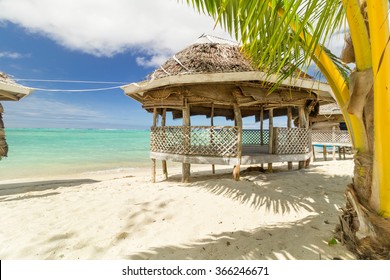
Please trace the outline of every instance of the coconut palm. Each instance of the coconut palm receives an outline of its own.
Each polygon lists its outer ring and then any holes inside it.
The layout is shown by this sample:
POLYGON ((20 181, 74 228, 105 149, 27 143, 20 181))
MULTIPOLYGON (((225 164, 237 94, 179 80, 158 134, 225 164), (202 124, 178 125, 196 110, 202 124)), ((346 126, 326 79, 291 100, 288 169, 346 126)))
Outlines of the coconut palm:
POLYGON ((261 68, 270 73, 278 73, 282 79, 297 69, 307 69, 313 61, 327 80, 343 113, 353 143, 355 164, 353 183, 346 188, 347 205, 340 220, 344 238, 349 240, 357 254, 362 258, 390 258, 390 119, 390 45, 388 13, 390 0, 187 0, 188 4, 213 17, 223 27, 242 43, 244 52, 261 68), (344 63, 323 46, 334 33, 346 29, 350 32, 342 56, 344 63), (354 62, 356 67, 352 72, 344 64, 354 62))

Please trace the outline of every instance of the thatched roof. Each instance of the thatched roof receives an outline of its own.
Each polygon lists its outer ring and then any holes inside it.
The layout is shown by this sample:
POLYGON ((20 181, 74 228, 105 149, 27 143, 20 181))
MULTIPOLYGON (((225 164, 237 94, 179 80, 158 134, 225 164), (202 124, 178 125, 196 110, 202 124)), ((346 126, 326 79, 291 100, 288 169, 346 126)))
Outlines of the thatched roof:
POLYGON ((21 85, 17 83, 9 76, 5 73, 4 72, 0 72, 0 100, 11 101, 17 101, 31 93, 33 89, 21 85))
POLYGON ((157 69, 148 76, 152 79, 156 79, 176 75, 203 73, 219 73, 240 72, 255 71, 251 64, 250 60, 244 57, 240 50, 239 46, 234 45, 211 43, 204 43, 202 44, 194 44, 177 53, 157 69))
MULTIPOLYGON (((216 39, 207 35, 202 35, 195 44, 191 45, 188 47, 177 53, 152 73, 148 75, 148 79, 157 79, 169 76, 202 73, 222 73, 239 72, 258 71, 262 69, 255 67, 249 57, 246 57, 242 51, 240 46, 236 43, 218 38, 216 39)), ((311 76, 297 69, 295 72, 297 77, 311 79, 311 76)))
POLYGON ((325 104, 320 106, 319 111, 319 115, 341 115, 342 113, 340 108, 337 103, 331 103, 329 104, 325 104))

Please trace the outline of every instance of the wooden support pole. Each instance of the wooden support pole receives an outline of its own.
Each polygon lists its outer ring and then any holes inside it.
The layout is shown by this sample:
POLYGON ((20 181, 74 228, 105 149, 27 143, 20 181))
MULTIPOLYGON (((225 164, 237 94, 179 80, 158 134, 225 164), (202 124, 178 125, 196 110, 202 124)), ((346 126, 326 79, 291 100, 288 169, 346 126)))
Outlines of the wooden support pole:
MULTIPOLYGON (((293 108, 289 107, 287 109, 287 128, 291 129, 292 127, 292 109, 293 108)), ((290 162, 288 162, 288 170, 292 170, 293 166, 293 164, 290 160, 290 162)))
MULTIPOLYGON (((156 159, 152 159, 152 171, 151 182, 154 183, 156 182, 156 159)), ((157 108, 154 108, 153 111, 153 127, 156 127, 157 123, 157 108)))
MULTIPOLYGON (((214 125, 214 103, 212 103, 211 110, 211 117, 210 115, 211 123, 212 128, 214 125)), ((215 174, 215 166, 216 165, 212 164, 212 174, 215 174)), ((211 138, 210 140, 212 145, 213 143, 213 134, 211 134, 211 138)))
POLYGON ((325 162, 327 159, 327 150, 326 145, 323 145, 323 158, 325 162))
POLYGON ((338 146, 338 150, 339 160, 341 160, 342 159, 341 154, 342 147, 340 146, 338 146))
POLYGON ((264 110, 263 106, 261 106, 260 117, 260 145, 264 145, 264 128, 263 130, 264 126, 264 110))
MULTIPOLYGON (((164 180, 166 180, 168 179, 168 175, 167 164, 166 160, 162 160, 162 166, 163 176, 164 180)), ((166 108, 164 108, 162 112, 161 127, 165 127, 166 125, 166 108)))
MULTIPOLYGON (((305 128, 307 126, 306 119, 305 110, 303 106, 300 106, 299 109, 299 128, 305 128)), ((304 168, 305 165, 305 161, 299 161, 298 168, 300 169, 304 168)))
MULTIPOLYGON (((273 152, 274 147, 273 145, 274 141, 273 124, 273 108, 272 108, 270 109, 269 110, 269 154, 273 154, 274 150, 273 152)), ((272 172, 272 163, 268 163, 268 171, 271 172, 272 172)))
POLYGON ((315 149, 314 145, 312 145, 313 161, 314 160, 315 161, 316 160, 315 149))
POLYGON ((240 179, 240 170, 242 151, 242 118, 240 109, 238 105, 239 104, 234 104, 234 108, 235 124, 238 128, 237 149, 237 157, 238 161, 237 165, 234 166, 233 173, 233 179, 237 181, 240 179))
MULTIPOLYGON (((182 110, 183 120, 183 133, 184 131, 183 139, 183 143, 184 149, 186 152, 184 153, 188 153, 190 146, 190 136, 191 138, 190 131, 190 107, 187 101, 187 99, 184 100, 184 105, 182 110)), ((188 183, 190 178, 190 164, 188 163, 184 163, 183 161, 182 166, 182 182, 184 183, 188 183)))
MULTIPOLYGON (((260 115, 260 145, 263 146, 264 144, 264 108, 265 107, 261 106, 260 115)), ((264 164, 262 162, 261 164, 261 168, 264 168, 264 164)))

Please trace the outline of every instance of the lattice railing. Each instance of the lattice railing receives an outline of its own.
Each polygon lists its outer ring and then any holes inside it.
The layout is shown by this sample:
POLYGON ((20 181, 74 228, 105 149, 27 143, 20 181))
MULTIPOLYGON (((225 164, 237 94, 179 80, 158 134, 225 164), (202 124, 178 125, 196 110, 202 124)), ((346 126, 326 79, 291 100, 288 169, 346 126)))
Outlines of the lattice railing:
POLYGON ((274 135, 275 139, 274 144, 274 154, 302 154, 310 152, 311 146, 311 137, 310 130, 303 128, 274 128, 274 135))
POLYGON ((230 126, 166 126, 164 127, 151 127, 151 139, 150 148, 152 152, 168 153, 182 155, 222 156, 231 157, 237 157, 238 137, 238 127, 230 126))
POLYGON ((269 141, 269 130, 263 130, 263 134, 262 135, 260 130, 248 129, 243 129, 242 132, 242 144, 243 146, 248 145, 268 145, 269 141))
POLYGON ((349 144, 350 146, 351 142, 350 137, 348 131, 342 130, 312 130, 312 142, 315 143, 333 144, 338 145, 349 144))

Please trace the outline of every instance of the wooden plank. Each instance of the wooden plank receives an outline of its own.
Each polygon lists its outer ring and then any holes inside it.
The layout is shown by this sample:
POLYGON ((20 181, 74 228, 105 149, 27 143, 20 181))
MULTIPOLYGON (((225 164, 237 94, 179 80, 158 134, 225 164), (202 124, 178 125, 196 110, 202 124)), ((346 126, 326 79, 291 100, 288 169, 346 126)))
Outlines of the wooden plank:
MULTIPOLYGON (((174 75, 161 78, 150 81, 146 81, 138 83, 133 83, 122 87, 126 95, 132 96, 137 94, 142 96, 146 92, 150 90, 171 85, 188 85, 196 83, 225 83, 229 82, 236 83, 247 81, 252 81, 262 82, 266 80, 272 83, 276 83, 280 78, 276 75, 272 75, 259 71, 250 71, 246 72, 215 73, 184 75, 174 75)), ((328 84, 313 80, 291 77, 281 82, 281 86, 285 86, 292 89, 294 87, 303 89, 320 94, 322 98, 327 97, 332 98, 332 90, 328 84)))
MULTIPOLYGON (((151 152, 150 157, 158 160, 162 160, 164 159, 175 162, 184 162, 194 164, 214 164, 232 166, 239 164, 237 157, 221 157, 201 156, 181 155, 155 152, 151 152)), ((241 165, 251 165, 263 163, 273 163, 291 161, 296 162, 301 160, 303 161, 311 157, 312 155, 310 152, 305 154, 285 154, 281 155, 273 154, 261 154, 257 153, 253 154, 243 154, 241 158, 241 165)))

